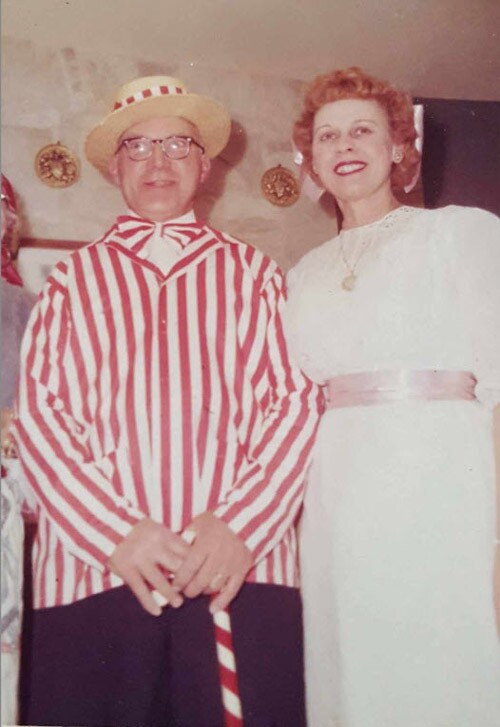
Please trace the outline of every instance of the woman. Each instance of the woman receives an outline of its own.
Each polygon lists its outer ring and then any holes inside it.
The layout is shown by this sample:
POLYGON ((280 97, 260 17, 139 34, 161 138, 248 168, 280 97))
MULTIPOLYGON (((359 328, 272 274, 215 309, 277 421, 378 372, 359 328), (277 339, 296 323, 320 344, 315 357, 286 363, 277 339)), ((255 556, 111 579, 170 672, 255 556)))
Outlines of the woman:
POLYGON ((496 535, 494 455, 492 437, 492 408, 500 399, 500 220, 485 211, 453 206, 430 211, 400 205, 395 193, 413 178, 418 167, 412 104, 406 95, 354 67, 317 78, 307 93, 303 114, 294 126, 294 139, 307 167, 335 198, 344 220, 340 234, 307 254, 290 274, 287 325, 290 344, 306 374, 325 387, 327 409, 321 423, 307 489, 301 529, 301 558, 306 640, 306 678, 310 727, 494 727, 500 724, 500 652, 496 634, 493 580, 496 535))

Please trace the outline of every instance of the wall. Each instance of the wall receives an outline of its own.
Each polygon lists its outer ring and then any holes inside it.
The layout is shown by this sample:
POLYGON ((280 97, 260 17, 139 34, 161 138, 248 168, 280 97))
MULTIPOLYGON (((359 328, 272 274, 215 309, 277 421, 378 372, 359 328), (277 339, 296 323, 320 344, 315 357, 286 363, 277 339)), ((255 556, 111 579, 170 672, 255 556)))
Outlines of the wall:
MULTIPOLYGON (((125 81, 141 75, 167 74, 183 78, 190 90, 213 96, 226 105, 234 118, 232 135, 227 148, 215 162, 198 204, 198 214, 215 225, 261 248, 287 269, 308 249, 336 233, 336 223, 331 207, 315 204, 303 194, 295 205, 285 208, 273 206, 261 195, 260 180, 265 170, 279 164, 295 170, 290 143, 291 126, 299 108, 303 83, 263 77, 253 77, 233 71, 217 71, 208 67, 150 63, 128 56, 94 56, 72 48, 48 49, 30 42, 6 38, 4 42, 2 144, 2 169, 17 190, 25 220, 23 236, 89 241, 101 235, 123 208, 119 192, 103 179, 82 157, 85 134, 107 113, 113 91, 125 81), (34 159, 41 146, 60 141, 81 158, 81 178, 74 186, 64 189, 53 189, 41 183, 34 173, 34 159)), ((21 250, 19 262, 26 272, 53 260, 54 254, 21 250)))

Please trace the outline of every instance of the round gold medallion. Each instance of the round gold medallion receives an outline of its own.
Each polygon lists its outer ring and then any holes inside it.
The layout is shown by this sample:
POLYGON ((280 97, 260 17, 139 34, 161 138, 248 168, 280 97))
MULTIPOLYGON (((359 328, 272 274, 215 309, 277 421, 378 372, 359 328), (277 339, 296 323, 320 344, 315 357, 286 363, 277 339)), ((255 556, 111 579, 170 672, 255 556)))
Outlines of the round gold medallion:
POLYGON ((41 181, 51 187, 59 188, 68 187, 75 183, 79 177, 79 172, 80 164, 77 156, 65 146, 58 143, 48 145, 42 148, 38 153, 35 160, 35 170, 37 175, 41 181))
POLYGON ((279 165, 266 171, 262 177, 261 182, 262 191, 267 200, 271 203, 278 206, 290 206, 296 202, 300 194, 300 190, 298 181, 293 173, 286 168, 279 165))

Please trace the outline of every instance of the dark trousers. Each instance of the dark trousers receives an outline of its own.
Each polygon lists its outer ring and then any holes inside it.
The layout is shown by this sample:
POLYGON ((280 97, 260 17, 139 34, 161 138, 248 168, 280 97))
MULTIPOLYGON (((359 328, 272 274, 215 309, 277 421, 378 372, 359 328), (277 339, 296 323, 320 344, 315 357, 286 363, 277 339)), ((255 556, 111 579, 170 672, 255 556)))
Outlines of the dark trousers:
MULTIPOLYGON (((21 724, 68 727, 220 727, 224 725, 213 625, 206 597, 189 600, 178 610, 166 607, 160 617, 152 617, 142 609, 128 588, 121 587, 70 605, 34 611, 32 617, 30 642, 23 662, 21 724)), ((300 595, 296 589, 269 585, 245 584, 230 608, 235 652, 245 727, 305 727, 301 609, 300 595)))

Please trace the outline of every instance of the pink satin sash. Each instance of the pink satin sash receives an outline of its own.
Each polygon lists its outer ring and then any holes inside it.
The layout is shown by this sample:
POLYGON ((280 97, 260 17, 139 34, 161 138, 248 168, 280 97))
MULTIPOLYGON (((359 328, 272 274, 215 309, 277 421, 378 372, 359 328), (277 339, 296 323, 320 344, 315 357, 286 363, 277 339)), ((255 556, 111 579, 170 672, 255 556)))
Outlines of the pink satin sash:
POLYGON ((326 409, 357 406, 364 406, 408 400, 475 400, 476 379, 472 373, 463 371, 417 370, 404 370, 364 372, 337 376, 326 381, 326 409))

